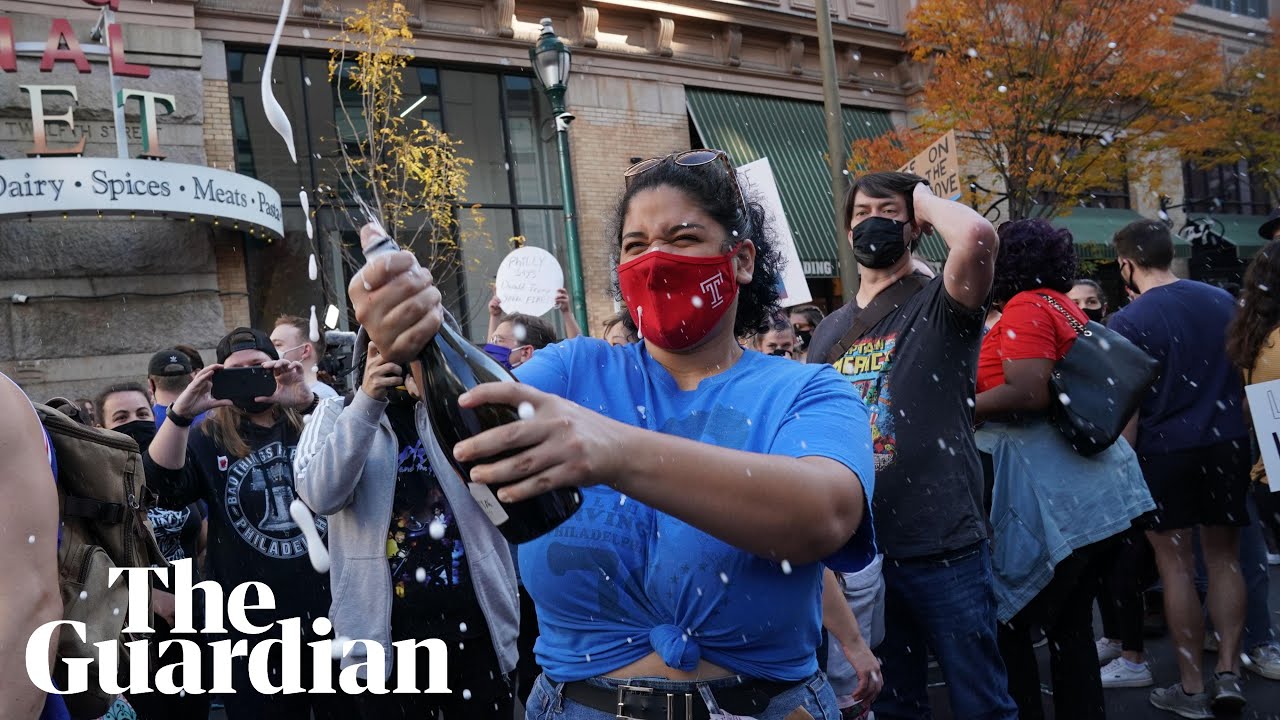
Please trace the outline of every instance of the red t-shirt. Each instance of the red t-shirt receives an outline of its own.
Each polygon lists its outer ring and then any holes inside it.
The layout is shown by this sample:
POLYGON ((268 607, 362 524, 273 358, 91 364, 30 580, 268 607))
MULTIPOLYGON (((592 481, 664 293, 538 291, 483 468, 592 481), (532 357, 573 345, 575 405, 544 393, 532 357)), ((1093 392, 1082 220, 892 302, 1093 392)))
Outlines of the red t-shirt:
POLYGON ((1063 293, 1046 289, 1021 292, 1009 300, 1000 319, 985 336, 980 351, 977 375, 977 392, 983 392, 1004 383, 1003 360, 1046 359, 1057 361, 1064 357, 1077 337, 1077 333, 1062 314, 1042 298, 1042 294, 1052 297, 1077 320, 1083 325, 1088 322, 1087 316, 1063 293))

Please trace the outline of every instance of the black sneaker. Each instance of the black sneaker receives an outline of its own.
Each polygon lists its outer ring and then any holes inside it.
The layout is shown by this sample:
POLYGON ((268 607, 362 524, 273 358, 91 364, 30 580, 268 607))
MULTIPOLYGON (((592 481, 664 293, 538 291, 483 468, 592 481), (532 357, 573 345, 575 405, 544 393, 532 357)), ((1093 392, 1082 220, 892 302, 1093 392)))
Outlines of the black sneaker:
POLYGON ((1239 713, 1247 703, 1243 693, 1242 680, 1235 672, 1216 673, 1211 703, 1214 712, 1231 713, 1239 713))

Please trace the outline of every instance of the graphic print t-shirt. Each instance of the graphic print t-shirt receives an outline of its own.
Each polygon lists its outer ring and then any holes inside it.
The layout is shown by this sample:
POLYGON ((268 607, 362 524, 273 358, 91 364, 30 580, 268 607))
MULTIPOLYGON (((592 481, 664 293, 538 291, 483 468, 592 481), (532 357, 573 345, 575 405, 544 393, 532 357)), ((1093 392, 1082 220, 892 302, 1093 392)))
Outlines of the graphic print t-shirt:
POLYGON ((387 551, 393 590, 393 639, 455 636, 468 633, 458 630, 464 623, 468 628, 483 629, 484 622, 475 622, 477 605, 472 586, 461 536, 449 504, 429 463, 426 450, 416 428, 412 405, 391 403, 386 411, 399 445, 398 471, 387 542, 387 551))
MULTIPOLYGON (((540 634, 534 650, 540 667, 556 682, 575 681, 618 669, 655 651, 671 666, 691 671, 702 658, 745 676, 784 681, 800 680, 814 673, 821 625, 821 562, 789 565, 742 551, 688 524, 601 484, 583 489, 581 509, 554 530, 520 547, 519 564, 525 586, 537 606, 540 634)), ((598 339, 578 338, 539 350, 516 371, 520 381, 628 425, 734 450, 794 457, 820 457, 838 462, 857 474, 867 499, 874 495, 866 410, 846 383, 832 370, 748 351, 731 367, 702 381, 695 390, 682 391, 668 371, 646 352, 644 343, 613 347, 598 339)), ((874 559, 872 524, 864 520, 856 535, 828 561, 835 569, 855 571, 874 559)), ((687 468, 687 483, 699 482, 700 469, 687 468)))
POLYGON ((192 503, 181 509, 169 509, 161 507, 151 507, 147 509, 147 516, 152 525, 155 538, 160 549, 166 560, 171 563, 179 560, 196 558, 198 541, 203 516, 198 503, 192 503))
MULTIPOLYGON (((299 434, 283 419, 268 428, 246 421, 240 431, 252 450, 246 457, 235 458, 198 427, 189 432, 186 467, 169 471, 156 465, 148 453, 143 456, 147 480, 168 503, 185 505, 197 499, 206 499, 209 509, 207 561, 208 577, 221 583, 227 593, 238 584, 253 581, 263 582, 271 589, 275 599, 274 611, 250 610, 246 616, 257 625, 267 625, 278 619, 301 617, 304 635, 310 635, 311 618, 326 615, 330 600, 327 574, 316 573, 310 563, 304 535, 289 513, 290 505, 295 498, 292 469, 299 434)), ((323 539, 328 525, 323 517, 315 518, 316 527, 323 539)))
MULTIPOLYGON (((975 370, 986 311, 967 309, 949 296, 939 276, 873 327, 836 362, 834 367, 852 383, 870 412, 877 486, 873 509, 878 544, 888 557, 902 559, 935 555, 969 546, 987 537, 982 500, 982 473, 973 436, 975 370)), ((850 303, 820 322, 807 357, 810 364, 824 364, 831 348, 847 334, 860 308, 850 303)))

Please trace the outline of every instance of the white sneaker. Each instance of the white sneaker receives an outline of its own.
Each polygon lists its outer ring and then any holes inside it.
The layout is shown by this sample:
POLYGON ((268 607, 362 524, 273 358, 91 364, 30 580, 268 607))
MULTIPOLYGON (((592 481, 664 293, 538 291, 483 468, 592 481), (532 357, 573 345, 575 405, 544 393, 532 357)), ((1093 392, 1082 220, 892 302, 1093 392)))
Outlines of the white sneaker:
POLYGON ((1141 666, 1136 669, 1127 661, 1122 658, 1115 658, 1100 670, 1102 687, 1107 688, 1134 688, 1152 686, 1154 682, 1149 664, 1144 662, 1141 666))
POLYGON ((1104 637, 1096 640, 1096 650, 1098 657, 1100 667, 1108 665, 1115 659, 1120 657, 1122 652, 1122 645, 1120 641, 1108 639, 1104 637))
POLYGON ((1254 648, 1244 655, 1243 664, 1245 668, 1265 678, 1273 680, 1280 680, 1280 644, 1269 642, 1254 648))
POLYGON ((1280 554, 1274 554, 1267 551, 1267 560, 1268 564, 1273 566, 1280 565, 1280 554))

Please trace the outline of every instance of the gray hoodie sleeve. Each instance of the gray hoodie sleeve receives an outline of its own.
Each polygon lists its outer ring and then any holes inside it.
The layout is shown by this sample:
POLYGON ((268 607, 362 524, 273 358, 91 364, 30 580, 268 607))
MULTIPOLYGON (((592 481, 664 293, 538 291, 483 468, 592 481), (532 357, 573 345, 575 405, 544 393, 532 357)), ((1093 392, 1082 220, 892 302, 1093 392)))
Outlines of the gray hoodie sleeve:
POLYGON ((360 481, 387 405, 385 400, 375 400, 359 389, 351 404, 345 407, 343 397, 324 399, 309 419, 299 442, 294 461, 294 475, 296 492, 312 511, 321 515, 332 515, 348 506, 360 481))

